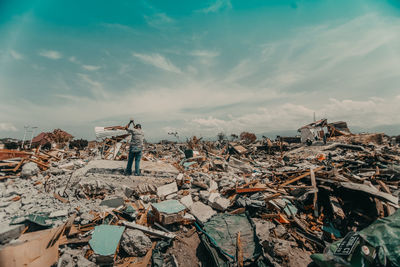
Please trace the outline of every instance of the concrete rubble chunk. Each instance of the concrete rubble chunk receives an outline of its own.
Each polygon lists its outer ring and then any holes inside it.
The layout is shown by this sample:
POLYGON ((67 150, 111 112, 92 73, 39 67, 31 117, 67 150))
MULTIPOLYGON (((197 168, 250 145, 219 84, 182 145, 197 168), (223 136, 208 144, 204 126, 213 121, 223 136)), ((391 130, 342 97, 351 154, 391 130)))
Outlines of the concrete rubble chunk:
POLYGON ((151 247, 152 243, 149 237, 142 232, 143 231, 132 229, 126 229, 122 237, 121 244, 122 249, 129 255, 133 257, 137 257, 144 256, 151 247))
POLYGON ((68 216, 68 210, 57 210, 59 211, 55 211, 51 213, 50 212, 49 218, 64 217, 68 216))
POLYGON ((193 201, 191 195, 189 195, 182 197, 180 200, 180 201, 186 208, 190 208, 193 204, 193 201))
POLYGON ((208 191, 210 192, 214 192, 218 190, 218 185, 214 180, 210 180, 210 183, 208 191))
POLYGON ((165 225, 171 224, 173 223, 182 221, 186 207, 176 200, 167 200, 161 202, 152 204, 153 211, 156 219, 159 222, 165 225))
POLYGON ((5 244, 14 239, 18 238, 24 229, 26 227, 22 224, 16 225, 9 225, 9 223, 7 222, 2 222, 4 223, 0 223, 0 244, 5 244))
POLYGON ((213 203, 214 203, 217 198, 218 198, 222 196, 218 193, 211 193, 208 199, 208 203, 212 204, 213 203))
POLYGON ((177 192, 178 190, 177 183, 175 182, 161 186, 157 188, 157 196, 160 196, 158 197, 162 198, 166 196, 177 192))
POLYGON ((209 192, 205 190, 201 190, 199 193, 200 200, 201 198, 203 201, 207 201, 208 200, 210 196, 210 192, 209 192))
POLYGON ((224 211, 228 208, 230 204, 230 200, 226 198, 222 197, 217 197, 211 204, 211 206, 215 209, 219 210, 220 211, 224 211))
POLYGON ((129 187, 124 185, 123 188, 125 196, 129 198, 130 197, 133 195, 134 191, 133 189, 129 187))
POLYGON ((209 220, 212 216, 214 216, 217 212, 210 207, 211 206, 206 205, 201 202, 194 202, 191 207, 190 210, 191 214, 197 218, 200 222, 204 223, 209 220))
POLYGON ((38 165, 36 163, 32 162, 28 162, 23 165, 21 173, 21 177, 24 178, 30 177, 35 175, 40 171, 38 165))

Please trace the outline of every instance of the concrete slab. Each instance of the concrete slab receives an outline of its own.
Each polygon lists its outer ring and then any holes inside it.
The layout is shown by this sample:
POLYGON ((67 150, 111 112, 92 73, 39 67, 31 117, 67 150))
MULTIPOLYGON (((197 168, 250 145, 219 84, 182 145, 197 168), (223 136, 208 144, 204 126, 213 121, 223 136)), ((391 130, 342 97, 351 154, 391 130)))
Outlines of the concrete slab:
MULTIPOLYGON (((73 174, 73 177, 83 176, 88 173, 111 174, 123 174, 127 164, 127 161, 101 160, 92 160, 84 167, 75 171, 73 174)), ((180 173, 173 165, 160 161, 155 162, 149 161, 141 161, 140 167, 142 174, 147 175, 159 176, 166 177, 175 177, 180 173)))
POLYGON ((172 182, 174 183, 164 185, 157 188, 157 195, 161 198, 162 198, 169 195, 177 192, 178 190, 176 182, 172 182))
POLYGON ((211 208, 212 207, 206 205, 201 202, 196 202, 192 204, 190 210, 191 214, 195 216, 199 221, 203 223, 207 222, 210 218, 216 214, 217 212, 211 208))
POLYGON ((182 197, 180 200, 180 201, 185 207, 189 208, 193 205, 193 201, 191 195, 189 195, 182 197))
POLYGON ((9 225, 8 221, 0 224, 0 244, 5 244, 13 239, 18 238, 25 227, 22 223, 22 225, 9 225))

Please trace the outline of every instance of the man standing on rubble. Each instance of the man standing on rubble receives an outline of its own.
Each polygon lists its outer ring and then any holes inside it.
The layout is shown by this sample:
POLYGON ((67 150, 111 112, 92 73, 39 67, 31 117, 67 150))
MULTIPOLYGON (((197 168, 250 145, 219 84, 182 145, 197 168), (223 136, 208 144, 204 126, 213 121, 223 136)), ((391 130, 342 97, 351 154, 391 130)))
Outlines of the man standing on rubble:
POLYGON ((129 151, 128 161, 125 173, 127 175, 131 175, 132 173, 132 168, 133 160, 135 160, 135 170, 134 175, 136 176, 140 176, 140 162, 142 154, 144 135, 142 131, 141 126, 140 124, 134 124, 134 120, 132 118, 128 124, 127 124, 125 128, 131 135, 131 137, 129 151), (133 125, 133 129, 129 129, 131 123, 133 125))

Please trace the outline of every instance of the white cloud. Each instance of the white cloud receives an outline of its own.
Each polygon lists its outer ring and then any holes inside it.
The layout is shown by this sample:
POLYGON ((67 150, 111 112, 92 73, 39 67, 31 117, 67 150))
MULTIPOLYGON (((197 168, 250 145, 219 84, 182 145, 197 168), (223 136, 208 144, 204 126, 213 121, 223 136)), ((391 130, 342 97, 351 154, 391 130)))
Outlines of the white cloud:
POLYGON ((171 24, 175 22, 175 20, 168 16, 164 13, 155 13, 155 14, 148 16, 145 15, 144 17, 148 25, 155 28, 162 29, 167 27, 171 24))
POLYGON ((49 59, 56 60, 60 59, 62 58, 62 54, 60 52, 52 50, 44 50, 40 52, 39 51, 39 55, 45 57, 49 59))
POLYGON ((100 69, 101 67, 102 66, 88 65, 82 65, 82 69, 83 68, 88 71, 95 71, 100 69))
POLYGON ((211 4, 207 7, 201 10, 201 12, 208 13, 214 13, 220 11, 218 10, 227 9, 231 9, 232 7, 231 1, 229 0, 217 0, 211 4))
POLYGON ((22 54, 19 53, 14 50, 10 50, 10 53, 13 58, 17 60, 20 60, 24 58, 22 54))
POLYGON ((116 29, 127 31, 131 31, 135 30, 131 27, 123 24, 115 23, 103 23, 100 25, 107 28, 116 29))
POLYGON ((195 50, 190 53, 190 54, 198 59, 200 63, 207 65, 211 65, 216 57, 219 56, 219 52, 215 51, 205 50, 195 50))
POLYGON ((78 74, 78 75, 85 83, 89 85, 89 89, 91 90, 92 94, 96 100, 99 99, 105 99, 108 95, 106 92, 102 83, 98 81, 96 81, 91 78, 86 74, 78 74))
POLYGON ((68 62, 69 61, 73 63, 80 64, 80 61, 74 56, 72 56, 68 58, 68 62))
POLYGON ((191 52, 191 55, 199 57, 203 57, 212 58, 217 57, 219 54, 219 52, 206 50, 195 50, 191 52))
MULTIPOLYGON (((283 39, 265 44, 254 44, 243 57, 234 57, 229 61, 230 67, 222 61, 217 68, 202 65, 201 59, 216 59, 220 55, 209 47, 177 55, 181 68, 175 65, 162 54, 132 53, 133 57, 144 63, 172 73, 186 73, 175 80, 175 75, 158 75, 157 79, 135 78, 135 84, 118 91, 105 86, 110 80, 106 77, 96 76, 91 73, 79 74, 80 82, 90 89, 94 97, 87 98, 60 92, 56 100, 65 99, 57 108, 23 102, 24 109, 20 109, 15 105, 0 105, 0 121, 7 121, 13 116, 17 118, 40 118, 51 127, 61 121, 66 125, 82 125, 82 129, 89 129, 94 122, 106 118, 117 118, 111 122, 118 124, 120 118, 129 118, 133 114, 146 128, 153 124, 147 135, 163 138, 167 135, 160 130, 175 129, 182 137, 193 135, 215 136, 220 131, 239 133, 244 130, 260 133, 284 130, 294 130, 311 121, 315 111, 317 118, 327 117, 329 121, 343 120, 348 122, 350 129, 354 126, 367 128, 387 124, 393 125, 400 124, 400 111, 398 87, 400 62, 395 47, 400 47, 400 20, 396 18, 380 18, 370 14, 354 20, 311 28, 298 29, 294 35, 288 35, 283 39)), ((134 72, 136 66, 127 61, 114 70, 123 74, 134 72)))
POLYGON ((9 123, 0 123, 0 131, 10 131, 14 132, 18 130, 17 129, 13 124, 9 123))
POLYGON ((168 71, 177 73, 181 73, 182 71, 176 66, 163 56, 159 54, 145 54, 133 53, 132 55, 137 58, 138 58, 143 62, 147 64, 152 65, 158 68, 168 71))

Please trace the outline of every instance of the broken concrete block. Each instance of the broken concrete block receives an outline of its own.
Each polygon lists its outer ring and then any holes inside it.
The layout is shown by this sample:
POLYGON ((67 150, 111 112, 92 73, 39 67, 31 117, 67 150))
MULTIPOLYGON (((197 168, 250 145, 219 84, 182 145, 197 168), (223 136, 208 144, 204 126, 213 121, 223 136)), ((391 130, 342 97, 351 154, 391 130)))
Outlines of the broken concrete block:
POLYGON ((182 221, 186 207, 182 205, 179 201, 175 200, 168 200, 161 202, 152 204, 153 211, 157 221, 165 225, 171 224, 173 223, 182 221))
POLYGON ((210 196, 210 192, 209 192, 205 190, 201 190, 199 193, 200 200, 201 198, 203 201, 207 201, 208 200, 210 196))
POLYGON ((214 180, 210 180, 210 183, 208 191, 210 192, 214 192, 218 190, 218 185, 214 180))
POLYGON ((121 244, 122 249, 128 254, 133 257, 144 256, 151 247, 152 243, 149 237, 142 232, 143 231, 132 229, 126 229, 122 237, 121 244))
POLYGON ((32 162, 27 162, 29 163, 24 164, 22 168, 21 175, 19 176, 24 177, 30 177, 36 175, 39 171, 39 169, 36 163, 32 162))
POLYGON ((93 220, 94 220, 95 216, 87 212, 86 213, 82 213, 80 216, 81 222, 82 225, 87 224, 93 220))
POLYGON ((101 205, 107 206, 109 207, 116 208, 121 206, 124 205, 124 199, 122 197, 119 197, 115 198, 103 200, 100 204, 101 205))
POLYGON ((191 195, 189 195, 182 197, 180 200, 180 201, 186 208, 190 208, 193 203, 193 201, 191 195))
POLYGON ((184 177, 183 173, 179 173, 176 179, 177 184, 180 186, 183 184, 184 177))
POLYGON ((209 204, 214 203, 215 199, 219 198, 220 197, 222 196, 218 193, 212 193, 209 195, 208 202, 209 204))
POLYGON ((190 209, 191 214, 195 216, 200 222, 204 223, 209 220, 212 216, 214 216, 217 212, 211 208, 212 207, 206 205, 201 202, 194 202, 190 209))
POLYGON ((176 194, 178 193, 175 193, 171 194, 165 197, 166 200, 176 199, 178 195, 176 194))
POLYGON ((226 198, 222 197, 217 197, 211 204, 211 206, 215 209, 219 210, 220 211, 224 211, 228 208, 230 204, 230 200, 226 198))
POLYGON ((127 198, 129 198, 133 195, 134 191, 133 189, 124 185, 123 188, 124 193, 127 198))
POLYGON ((68 216, 68 210, 57 210, 59 211, 55 211, 51 213, 50 212, 49 218, 64 217, 68 216))
POLYGON ((19 201, 15 202, 14 202, 10 204, 10 205, 6 207, 4 211, 9 214, 14 214, 18 212, 21 207, 21 202, 19 201))
POLYGON ((5 244, 14 239, 18 238, 24 229, 26 227, 22 224, 16 225, 9 225, 8 221, 0 224, 0 244, 5 244))
POLYGON ((68 163, 61 165, 57 166, 60 168, 66 170, 73 170, 75 166, 74 162, 68 162, 68 163))
POLYGON ((161 186, 157 188, 157 195, 161 198, 165 197, 166 196, 177 192, 178 190, 176 182, 175 182, 161 186))

